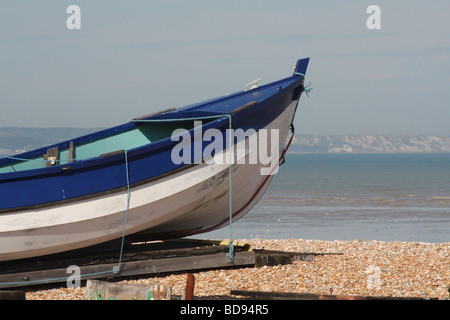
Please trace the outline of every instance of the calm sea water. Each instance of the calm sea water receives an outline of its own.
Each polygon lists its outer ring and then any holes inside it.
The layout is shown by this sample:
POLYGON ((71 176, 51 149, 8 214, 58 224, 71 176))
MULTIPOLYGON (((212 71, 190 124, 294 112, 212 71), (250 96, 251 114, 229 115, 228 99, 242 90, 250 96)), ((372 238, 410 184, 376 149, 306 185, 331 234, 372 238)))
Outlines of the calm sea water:
MULTIPOLYGON (((247 215, 232 225, 232 235, 233 239, 258 237, 269 239, 294 238, 332 240, 350 240, 354 239, 392 241, 450 242, 450 154, 288 154, 286 163, 282 166, 262 199, 247 215)), ((222 229, 196 236, 203 238, 229 238, 231 230, 227 227, 222 229)))

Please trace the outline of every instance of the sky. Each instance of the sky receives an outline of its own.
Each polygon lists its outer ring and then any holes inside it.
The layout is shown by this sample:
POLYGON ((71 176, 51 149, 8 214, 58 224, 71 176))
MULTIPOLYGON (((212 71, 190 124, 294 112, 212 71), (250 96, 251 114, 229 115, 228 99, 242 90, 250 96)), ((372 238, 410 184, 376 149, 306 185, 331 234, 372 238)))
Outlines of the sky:
POLYGON ((62 127, 103 128, 127 122, 135 117, 171 107, 180 107, 244 89, 246 84, 260 77, 262 85, 291 75, 293 66, 298 58, 311 57, 306 80, 311 83, 310 97, 303 94, 295 120, 296 132, 302 134, 321 134, 450 135, 450 9, 450 0, 371 0, 309 1, 289 0, 194 0, 126 1, 38 0, 34 1, 2 0, 0 4, 0 127, 62 127), (80 29, 69 29, 66 22, 74 17, 66 10, 71 4, 80 7, 80 29), (371 5, 379 5, 380 29, 368 29, 367 22, 372 16, 366 9, 371 5))

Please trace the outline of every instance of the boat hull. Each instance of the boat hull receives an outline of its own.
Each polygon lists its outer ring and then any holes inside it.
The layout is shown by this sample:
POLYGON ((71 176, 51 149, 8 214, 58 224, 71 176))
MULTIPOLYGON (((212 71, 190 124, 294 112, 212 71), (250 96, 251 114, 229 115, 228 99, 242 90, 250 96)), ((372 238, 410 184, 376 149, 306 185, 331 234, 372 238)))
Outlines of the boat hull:
MULTIPOLYGON (((230 188, 230 163, 216 164, 202 163, 150 182, 141 184, 130 189, 80 201, 69 202, 62 205, 27 210, 2 214, 0 228, 0 261, 19 259, 46 255, 81 248, 105 242, 127 235, 145 231, 148 238, 163 239, 180 237, 202 233, 227 226, 230 222, 230 188)), ((249 159, 253 157, 252 152, 259 152, 258 148, 249 148, 245 156, 246 160, 231 164, 232 180, 231 214, 233 222, 245 215, 261 198, 274 175, 261 175, 261 169, 268 166, 260 163, 254 164, 249 163, 249 159)), ((282 151, 296 109, 297 99, 290 102, 281 114, 263 129, 268 130, 275 129, 279 130, 279 155, 282 151)))
POLYGON ((292 76, 257 88, 253 88, 178 109, 138 118, 128 123, 12 157, 0 158, 0 262, 47 255, 92 246, 134 234, 145 233, 146 239, 160 239, 175 238, 198 234, 224 227, 244 216, 260 199, 269 185, 278 166, 301 94, 304 90, 303 81, 309 59, 300 59, 297 63, 292 76), (187 144, 193 155, 185 162, 174 161, 173 152, 179 145, 174 139, 173 129, 184 127, 190 140, 187 144), (217 140, 222 140, 210 157, 206 151, 209 147, 208 141, 201 133, 211 129, 218 133, 217 140), (235 140, 230 148, 226 142, 229 128, 246 132, 235 140), (231 150, 235 151, 232 163, 226 161, 231 150), (271 159, 269 163, 263 161, 260 156, 271 159), (195 120, 206 120, 196 125, 195 120), (272 132, 276 132, 274 141, 272 132))

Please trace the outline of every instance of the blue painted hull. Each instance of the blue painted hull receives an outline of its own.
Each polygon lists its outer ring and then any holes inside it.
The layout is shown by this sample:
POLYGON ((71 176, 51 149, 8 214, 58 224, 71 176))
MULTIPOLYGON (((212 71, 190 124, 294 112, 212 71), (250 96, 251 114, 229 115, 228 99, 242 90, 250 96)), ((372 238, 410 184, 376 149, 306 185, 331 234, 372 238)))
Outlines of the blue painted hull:
MULTIPOLYGON (((110 193, 119 192, 190 167, 190 165, 174 164, 171 158, 171 151, 178 142, 169 137, 164 139, 119 153, 107 156, 99 156, 48 167, 0 174, 0 218, 2 213, 37 209, 54 206, 58 206, 110 193), (126 173, 128 167, 128 177, 126 173)), ((233 129, 240 128, 245 130, 252 128, 256 130, 263 128, 283 112, 292 101, 298 100, 303 89, 304 76, 309 59, 298 60, 296 71, 293 76, 253 89, 147 117, 140 121, 152 120, 196 118, 223 115, 230 115, 233 129), (238 112, 231 112, 249 103, 253 105, 238 112)), ((137 127, 144 122, 134 121, 72 140, 76 145, 117 134, 137 127)), ((21 154, 11 158, 0 159, 0 166, 11 165, 21 161, 16 159, 32 159, 43 155, 49 148, 57 146, 61 149, 69 147, 69 140, 59 144, 21 154)), ((229 128, 229 117, 221 117, 204 124, 202 130, 214 128, 221 130, 226 139, 225 129, 229 128)), ((194 141, 194 128, 189 131, 194 141)), ((208 144, 203 143, 202 150, 208 144)))

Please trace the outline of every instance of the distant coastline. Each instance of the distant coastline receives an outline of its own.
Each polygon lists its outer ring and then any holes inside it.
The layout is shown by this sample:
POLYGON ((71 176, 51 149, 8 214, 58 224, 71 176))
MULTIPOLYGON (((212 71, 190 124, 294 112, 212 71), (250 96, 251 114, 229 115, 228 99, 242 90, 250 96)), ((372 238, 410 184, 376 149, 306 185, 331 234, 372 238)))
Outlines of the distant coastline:
MULTIPOLYGON (((446 153, 450 152, 450 136, 424 135, 322 135, 296 134, 288 151, 290 153, 446 153)), ((8 127, 4 128, 0 128, 0 156, 17 154, 53 144, 100 130, 100 128, 35 128, 8 127)))
POLYGON ((100 130, 99 128, 39 128, 17 127, 5 127, 0 129, 0 156, 19 154, 28 151, 47 146, 73 138, 88 134, 100 130))
POLYGON ((450 136, 424 135, 344 135, 295 135, 295 136, 288 152, 295 153, 446 153, 450 152, 450 136))

